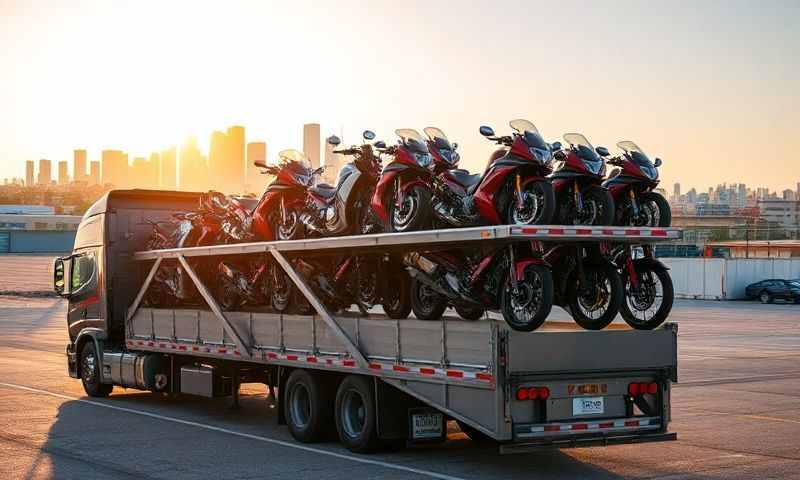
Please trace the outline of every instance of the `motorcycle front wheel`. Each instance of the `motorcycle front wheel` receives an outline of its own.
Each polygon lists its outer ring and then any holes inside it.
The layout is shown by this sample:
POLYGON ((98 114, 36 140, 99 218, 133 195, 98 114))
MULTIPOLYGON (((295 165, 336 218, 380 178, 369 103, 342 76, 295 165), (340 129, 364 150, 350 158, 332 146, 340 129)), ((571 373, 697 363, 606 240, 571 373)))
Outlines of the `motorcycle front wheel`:
POLYGON ((667 227, 671 226, 671 210, 667 201, 663 196, 656 192, 644 192, 639 197, 639 218, 634 220, 631 224, 635 226, 662 227, 667 227))
POLYGON ((513 330, 530 332, 539 328, 545 321, 551 310, 553 301, 553 282, 552 275, 549 269, 542 265, 530 264, 525 269, 523 278, 517 282, 516 289, 512 285, 509 278, 505 281, 500 293, 500 303, 501 311, 506 322, 513 330))
POLYGON ((521 193, 522 197, 520 200, 515 190, 511 198, 507 207, 506 221, 510 224, 525 224, 529 225, 540 224, 548 224, 552 221, 555 210, 556 199, 552 185, 549 181, 543 180, 531 182, 522 187, 521 193))
POLYGON ((387 316, 392 319, 406 319, 412 310, 410 294, 410 288, 411 280, 408 274, 405 270, 400 270, 392 275, 382 295, 382 306, 387 316))
POLYGON ((571 315, 577 324, 586 330, 601 330, 610 324, 618 313, 624 297, 622 281, 616 270, 610 265, 605 264, 599 265, 588 264, 583 267, 585 284, 581 286, 577 273, 573 274, 568 289, 568 304, 571 315))
POLYGON ((624 287, 625 291, 625 298, 620 310, 620 314, 628 325, 635 329, 644 330, 650 330, 655 328, 665 321, 671 310, 674 300, 674 290, 671 278, 667 270, 663 268, 654 268, 644 265, 636 265, 635 270, 637 281, 637 287, 633 286, 629 275, 625 275, 624 287))
POLYGON ((410 191, 405 194, 401 205, 397 205, 394 199, 391 199, 391 206, 389 214, 389 226, 393 232, 397 232, 418 231, 428 229, 431 223, 431 194, 429 190, 421 186, 413 186, 410 191))

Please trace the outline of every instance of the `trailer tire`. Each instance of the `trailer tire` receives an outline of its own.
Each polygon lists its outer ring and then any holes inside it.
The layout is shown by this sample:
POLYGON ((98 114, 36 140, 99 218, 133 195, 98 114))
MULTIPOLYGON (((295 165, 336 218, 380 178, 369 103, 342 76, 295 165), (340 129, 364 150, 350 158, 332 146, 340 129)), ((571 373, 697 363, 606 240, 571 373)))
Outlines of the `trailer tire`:
POLYGON ((92 397, 105 397, 109 396, 113 389, 113 385, 101 383, 101 367, 94 342, 90 338, 84 345, 81 351, 79 368, 80 376, 85 392, 92 397))
POLYGON ((319 376, 302 369, 297 369, 290 374, 284 388, 286 395, 283 402, 285 419, 291 434, 295 439, 303 443, 311 443, 325 440, 332 429, 331 391, 319 376))
POLYGON ((340 384, 337 392, 335 404, 335 419, 336 427, 341 443, 349 450, 355 453, 368 453, 377 449, 380 445, 376 425, 377 420, 373 382, 371 378, 358 375, 348 375, 340 384))

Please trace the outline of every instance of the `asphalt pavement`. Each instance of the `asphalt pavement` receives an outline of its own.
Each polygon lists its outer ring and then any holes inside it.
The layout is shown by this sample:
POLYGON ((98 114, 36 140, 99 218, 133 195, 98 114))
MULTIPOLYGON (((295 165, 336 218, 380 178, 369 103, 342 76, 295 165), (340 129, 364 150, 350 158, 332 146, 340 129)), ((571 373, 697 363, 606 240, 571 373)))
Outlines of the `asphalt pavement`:
MULTIPOLYGON (((208 399, 186 396, 170 397, 116 387, 109 399, 88 399, 79 381, 67 377, 64 349, 67 341, 64 300, 42 295, 51 281, 50 258, 41 256, 0 256, 0 478, 189 478, 360 479, 455 478, 462 479, 569 478, 582 479, 651 478, 800 479, 800 306, 784 304, 765 305, 749 302, 677 301, 670 320, 679 324, 679 383, 673 386, 671 430, 679 434, 676 442, 546 451, 501 457, 494 447, 475 445, 453 427, 445 444, 370 455, 353 455, 334 442, 310 445, 298 444, 276 420, 276 411, 267 403, 263 386, 245 385, 240 410, 231 410, 227 399, 208 399)), ((561 312, 555 318, 567 319, 561 312)))

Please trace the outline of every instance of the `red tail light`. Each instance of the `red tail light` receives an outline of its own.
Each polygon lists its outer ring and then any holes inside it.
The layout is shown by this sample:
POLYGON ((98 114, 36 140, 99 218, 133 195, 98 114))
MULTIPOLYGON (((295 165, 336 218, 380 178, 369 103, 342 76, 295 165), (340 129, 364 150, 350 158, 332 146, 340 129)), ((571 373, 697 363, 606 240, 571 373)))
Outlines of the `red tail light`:
POLYGON ((528 400, 544 400, 548 399, 550 395, 550 391, 548 387, 520 387, 516 392, 516 396, 517 400, 523 401, 528 400))
POLYGON ((658 390, 658 384, 655 382, 648 383, 630 383, 628 386, 628 391, 629 395, 634 396, 642 395, 647 394, 656 394, 658 390))

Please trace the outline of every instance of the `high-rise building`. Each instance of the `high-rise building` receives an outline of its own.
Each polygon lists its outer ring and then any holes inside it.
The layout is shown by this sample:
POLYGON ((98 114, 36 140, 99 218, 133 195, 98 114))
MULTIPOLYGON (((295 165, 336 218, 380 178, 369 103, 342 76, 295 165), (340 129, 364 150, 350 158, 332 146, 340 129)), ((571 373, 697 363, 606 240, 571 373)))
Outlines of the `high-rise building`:
POLYGON ((228 160, 227 155, 228 151, 227 146, 227 136, 224 132, 218 131, 213 131, 210 138, 208 161, 208 168, 210 176, 210 184, 205 189, 224 190, 225 178, 228 160))
POLYGON ((229 173, 225 176, 226 191, 233 193, 243 193, 246 167, 245 163, 246 157, 245 128, 241 126, 232 126, 227 129, 227 139, 228 161, 229 173))
POLYGON ((245 189, 247 193, 259 193, 263 188, 263 176, 260 175, 260 168, 255 166, 253 162, 260 161, 267 162, 267 146, 265 142, 252 142, 247 144, 246 168, 245 189))
POLYGON ((73 151, 73 182, 82 182, 86 181, 87 158, 87 154, 86 150, 82 149, 78 149, 73 151))
POLYGON ((177 188, 177 155, 175 146, 162 151, 160 158, 160 174, 159 187, 166 190, 173 190, 177 188))
POLYGON ((190 136, 181 148, 179 159, 179 177, 178 182, 180 190, 189 191, 206 191, 210 189, 208 180, 209 174, 209 169, 205 159, 198 147, 196 138, 190 136))
POLYGON ((673 202, 677 203, 680 202, 681 191, 681 187, 680 183, 676 183, 674 184, 673 197, 673 202))
POLYGON ((130 185, 135 188, 143 188, 148 189, 157 188, 158 180, 158 157, 155 153, 149 160, 144 157, 135 157, 130 169, 130 185))
POLYGON ((100 184, 100 174, 101 166, 99 161, 91 161, 89 166, 90 168, 88 180, 89 185, 96 185, 100 184))
POLYGON ((46 159, 39 159, 39 170, 37 180, 37 185, 50 185, 52 181, 51 168, 51 161, 46 159))
POLYGON ((58 161, 58 185, 65 185, 69 183, 68 166, 68 161, 58 161))
POLYGON ((127 153, 117 150, 104 150, 101 157, 102 179, 102 184, 110 184, 117 188, 127 188, 130 184, 131 179, 128 170, 129 170, 127 153))
POLYGON ((317 168, 321 165, 320 125, 315 123, 311 124, 305 124, 303 128, 303 152, 311 164, 313 168, 317 168))
POLYGON ((26 174, 25 185, 30 186, 34 185, 34 161, 28 160, 26 163, 26 174))

